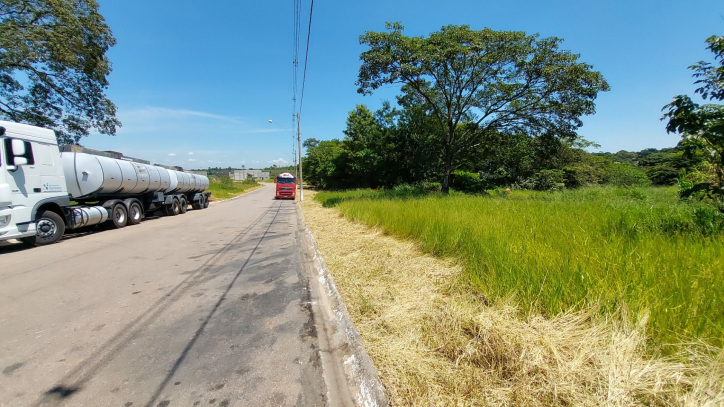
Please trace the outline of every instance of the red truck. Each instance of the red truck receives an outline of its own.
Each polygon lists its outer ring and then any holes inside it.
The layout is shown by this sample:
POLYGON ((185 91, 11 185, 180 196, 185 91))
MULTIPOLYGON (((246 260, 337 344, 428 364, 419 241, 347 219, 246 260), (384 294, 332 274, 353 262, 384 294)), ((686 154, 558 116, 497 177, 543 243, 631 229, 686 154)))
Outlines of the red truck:
POLYGON ((288 173, 282 173, 276 177, 275 181, 276 185, 276 192, 275 199, 288 198, 295 199, 296 195, 296 178, 292 175, 288 173))

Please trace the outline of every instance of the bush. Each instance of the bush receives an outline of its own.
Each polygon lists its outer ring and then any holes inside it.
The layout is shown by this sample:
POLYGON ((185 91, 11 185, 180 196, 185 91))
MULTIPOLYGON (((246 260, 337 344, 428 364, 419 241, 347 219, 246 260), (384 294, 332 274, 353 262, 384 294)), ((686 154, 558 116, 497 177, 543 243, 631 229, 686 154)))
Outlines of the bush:
POLYGON ((485 183, 480 179, 479 174, 457 170, 453 171, 452 184, 453 189, 461 192, 470 193, 485 193, 485 183))
POLYGON ((440 192, 442 188, 441 183, 437 182, 424 182, 420 184, 423 190, 427 192, 440 192))
POLYGON ((233 189, 234 187, 233 181, 230 177, 229 175, 223 175, 219 177, 220 187, 220 188, 225 189, 233 189))
POLYGON ((605 157, 590 155, 584 155, 581 161, 573 164, 568 165, 565 169, 566 177, 565 183, 567 188, 577 188, 590 185, 599 185, 605 183, 610 172, 610 168, 612 164, 611 160, 605 157))
POLYGON ((562 170, 541 170, 535 174, 533 178, 534 182, 534 189, 539 190, 561 190, 565 188, 565 172, 562 170))
POLYGON ((624 187, 645 187, 651 185, 651 180, 647 177, 645 173, 630 165, 618 163, 614 163, 611 167, 610 173, 608 179, 608 183, 615 186, 624 187))
POLYGON ((694 209, 693 216, 694 221, 701 231, 702 235, 715 235, 721 233, 724 229, 724 215, 718 208, 711 206, 701 206, 694 209))

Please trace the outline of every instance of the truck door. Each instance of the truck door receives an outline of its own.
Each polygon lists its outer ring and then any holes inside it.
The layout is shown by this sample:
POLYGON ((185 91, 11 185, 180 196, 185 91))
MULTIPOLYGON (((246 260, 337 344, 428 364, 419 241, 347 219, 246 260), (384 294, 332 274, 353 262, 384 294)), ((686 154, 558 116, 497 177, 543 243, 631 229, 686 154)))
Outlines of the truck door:
POLYGON ((11 171, 8 171, 8 183, 14 196, 13 200, 13 204, 28 205, 27 198, 34 192, 41 192, 39 174, 37 174, 34 167, 35 163, 33 149, 34 143, 17 138, 13 138, 10 132, 7 137, 3 140, 4 156, 7 167, 11 171), (11 169, 11 165, 15 157, 20 157, 26 159, 27 165, 18 165, 11 169))
POLYGON ((4 138, 0 138, 0 208, 3 207, 8 206, 12 204, 12 194, 10 186, 8 183, 7 164, 5 161, 4 146, 4 138))

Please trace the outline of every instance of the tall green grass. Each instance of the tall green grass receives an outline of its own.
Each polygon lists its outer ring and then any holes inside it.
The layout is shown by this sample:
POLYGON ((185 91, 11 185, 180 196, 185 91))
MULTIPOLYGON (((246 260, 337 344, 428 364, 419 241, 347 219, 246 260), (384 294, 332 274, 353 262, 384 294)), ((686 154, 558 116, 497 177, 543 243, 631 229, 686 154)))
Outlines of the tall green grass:
POLYGON ((557 193, 515 191, 509 195, 503 192, 487 197, 455 194, 448 196, 433 194, 415 198, 409 194, 366 190, 318 193, 315 198, 327 206, 336 205, 348 218, 381 228, 391 235, 418 240, 426 251, 437 255, 458 258, 464 267, 467 280, 489 298, 512 297, 525 311, 556 314, 566 310, 598 307, 603 314, 623 309, 631 311, 632 318, 639 318, 644 311, 650 313, 648 334, 656 345, 665 345, 697 338, 718 346, 724 345, 724 256, 723 218, 716 208, 679 202, 675 190, 670 188, 623 189, 619 188, 589 188, 557 193))

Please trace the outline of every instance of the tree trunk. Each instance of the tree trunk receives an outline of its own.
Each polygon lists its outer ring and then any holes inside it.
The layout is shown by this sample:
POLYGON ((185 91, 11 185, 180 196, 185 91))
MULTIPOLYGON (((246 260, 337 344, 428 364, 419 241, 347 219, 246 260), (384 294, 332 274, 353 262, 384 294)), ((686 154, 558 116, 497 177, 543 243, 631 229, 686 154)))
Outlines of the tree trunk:
POLYGON ((441 192, 445 194, 449 194, 449 184, 450 172, 449 167, 448 169, 446 164, 446 167, 444 171, 444 175, 441 190, 441 192))
POLYGON ((444 174, 441 192, 445 194, 449 194, 450 184, 450 175, 452 171, 453 159, 451 151, 452 149, 452 140, 454 140, 454 125, 450 121, 448 131, 448 135, 445 146, 444 151, 444 174))

